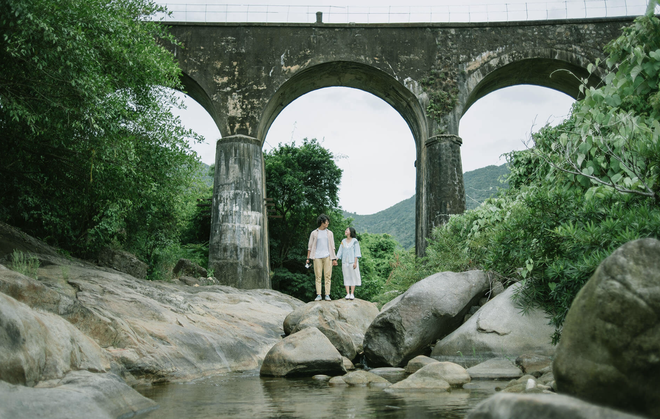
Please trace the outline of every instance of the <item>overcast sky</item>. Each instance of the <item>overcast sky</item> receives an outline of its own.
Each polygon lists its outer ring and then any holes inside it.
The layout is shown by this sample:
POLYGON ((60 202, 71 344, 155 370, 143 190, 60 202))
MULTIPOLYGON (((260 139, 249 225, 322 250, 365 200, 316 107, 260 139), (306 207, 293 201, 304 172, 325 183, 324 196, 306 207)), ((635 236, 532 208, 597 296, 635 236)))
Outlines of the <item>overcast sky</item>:
MULTIPOLYGON (((303 138, 316 138, 337 157, 336 163, 344 170, 340 190, 340 204, 344 210, 361 214, 370 214, 383 210, 415 194, 415 149, 412 134, 401 116, 384 101, 364 91, 340 87, 332 87, 311 92, 299 98, 286 107, 274 122, 267 135, 264 151, 293 140, 299 144, 303 138)), ((464 172, 491 165, 499 165, 505 162, 501 155, 510 151, 522 149, 531 132, 539 129, 547 123, 558 124, 568 115, 574 99, 560 92, 535 86, 521 85, 498 90, 477 101, 461 119, 459 133, 464 142, 461 151, 464 172)), ((202 107, 188 97, 187 110, 179 112, 185 125, 206 137, 206 143, 193 146, 206 164, 214 164, 215 142, 220 136, 218 129, 202 107)), ((284 4, 325 5, 329 3, 309 0, 271 2, 263 0, 256 2, 245 1, 240 4, 267 5, 284 4)), ((351 8, 384 4, 373 0, 333 1, 334 7, 350 4, 351 8)), ((486 4, 504 5, 504 1, 475 0, 462 2, 461 7, 472 4, 471 12, 482 10, 486 4)), ((415 5, 423 6, 455 5, 456 1, 449 2, 416 0, 415 5)), ((528 1, 527 9, 548 8, 552 2, 528 1)), ((627 0, 629 8, 634 2, 643 12, 644 0, 627 0)), ((522 7, 524 3, 512 1, 507 3, 511 10, 522 7)), ((403 0, 391 0, 389 6, 408 5, 403 0)), ((610 9, 624 1, 606 1, 610 9)), ((587 4, 597 7, 598 3, 588 0, 587 4)), ((489 11, 498 10, 496 6, 489 6, 489 11)), ((581 1, 568 3, 585 4, 581 1)))

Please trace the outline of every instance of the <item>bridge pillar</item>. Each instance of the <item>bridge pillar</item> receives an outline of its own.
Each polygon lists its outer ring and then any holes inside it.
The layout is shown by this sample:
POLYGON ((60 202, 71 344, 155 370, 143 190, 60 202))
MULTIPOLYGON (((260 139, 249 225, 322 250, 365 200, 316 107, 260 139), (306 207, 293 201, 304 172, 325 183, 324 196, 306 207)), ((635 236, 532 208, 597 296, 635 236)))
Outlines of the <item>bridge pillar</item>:
POLYGON ((424 256, 427 244, 425 240, 431 236, 433 228, 447 222, 451 214, 459 214, 464 212, 466 207, 465 196, 460 148, 462 144, 462 140, 459 136, 451 134, 440 134, 430 138, 424 143, 423 160, 421 167, 422 196, 418 206, 424 208, 420 211, 421 219, 417 236, 416 251, 417 255, 424 256))
POLYGON ((261 142, 255 138, 242 135, 233 135, 221 139, 217 142, 210 243, 209 248, 209 269, 213 269, 215 276, 221 284, 243 289, 271 288, 269 273, 267 226, 264 201, 265 195, 265 184, 264 165, 261 142))

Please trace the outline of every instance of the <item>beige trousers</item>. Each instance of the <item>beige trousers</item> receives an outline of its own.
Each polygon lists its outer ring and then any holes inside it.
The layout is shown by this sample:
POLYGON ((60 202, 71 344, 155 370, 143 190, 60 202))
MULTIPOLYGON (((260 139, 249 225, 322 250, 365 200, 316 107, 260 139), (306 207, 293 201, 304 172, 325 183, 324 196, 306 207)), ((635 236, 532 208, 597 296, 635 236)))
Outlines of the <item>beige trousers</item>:
POLYGON ((331 283, 332 266, 332 262, 329 255, 328 257, 321 259, 314 259, 313 261, 315 277, 316 291, 317 295, 321 295, 322 287, 321 279, 322 275, 322 271, 324 271, 325 281, 325 295, 330 295, 331 283))

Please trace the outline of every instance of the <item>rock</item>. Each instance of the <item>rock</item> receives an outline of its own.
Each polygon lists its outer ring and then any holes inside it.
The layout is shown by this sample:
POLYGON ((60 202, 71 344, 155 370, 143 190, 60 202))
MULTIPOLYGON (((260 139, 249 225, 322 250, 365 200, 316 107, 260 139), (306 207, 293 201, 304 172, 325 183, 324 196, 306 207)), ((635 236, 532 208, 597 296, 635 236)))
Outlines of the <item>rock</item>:
POLYGON ((352 361, 345 357, 342 357, 343 361, 343 364, 346 371, 350 371, 355 370, 355 367, 352 361))
POLYGON ((319 375, 314 375, 312 378, 313 380, 325 382, 325 381, 329 381, 331 378, 330 376, 321 374, 317 374, 319 375))
POLYGON ((403 368, 385 367, 379 367, 381 368, 376 368, 369 370, 369 372, 377 375, 384 378, 391 383, 395 383, 404 379, 407 374, 403 368))
POLYGON ((533 309, 523 316, 511 298, 515 290, 522 285, 518 283, 510 287, 504 292, 491 300, 465 323, 452 333, 436 343, 431 355, 432 357, 453 356, 459 353, 464 354, 470 354, 475 353, 485 358, 503 356, 515 358, 522 353, 550 356, 554 354, 554 348, 550 341, 555 329, 549 325, 545 314, 541 310, 533 309))
POLYGON ((346 386, 347 384, 341 376, 337 376, 331 378, 328 383, 332 386, 346 386))
POLYGON ((188 276, 182 276, 178 278, 180 282, 186 285, 191 286, 201 286, 200 281, 196 278, 188 276))
POLYGON ((523 375, 521 370, 509 360, 505 358, 493 358, 466 370, 472 379, 499 379, 518 378, 523 375))
POLYGON ((309 327, 314 327, 320 330, 333 344, 341 354, 351 360, 355 359, 358 353, 362 353, 364 336, 368 327, 379 312, 375 304, 360 299, 350 300, 341 299, 329 302, 325 301, 311 302, 295 310, 286 317, 283 327, 285 334, 289 335, 309 327))
POLYGON ((207 270, 195 263, 187 259, 180 258, 177 263, 173 269, 173 274, 177 277, 185 276, 192 277, 202 277, 207 278, 208 274, 207 270))
POLYGON ((101 250, 97 256, 100 265, 111 268, 124 273, 131 275, 136 278, 145 279, 147 274, 148 265, 130 253, 122 250, 106 247, 101 250))
POLYGON ((347 374, 342 377, 344 382, 349 385, 354 386, 358 386, 371 385, 375 383, 386 384, 390 385, 389 381, 384 378, 370 372, 362 370, 357 370, 347 374))
POLYGON ((461 386, 472 381, 467 371, 459 365, 448 362, 437 362, 430 363, 417 371, 402 381, 395 384, 392 388, 396 390, 411 389, 436 389, 439 391, 446 391, 452 386, 461 386))
POLYGON ((513 394, 500 392, 479 403, 474 409, 467 414, 466 419, 526 419, 530 418, 539 419, 640 419, 640 417, 599 406, 569 396, 552 394, 513 394))
POLYGON ((0 293, 0 380, 13 384, 32 386, 43 380, 60 379, 73 370, 88 370, 96 372, 103 372, 110 369, 110 361, 105 352, 93 341, 68 322, 56 315, 46 312, 37 311, 7 295, 0 293))
POLYGON ((109 419, 133 417, 157 408, 156 403, 144 397, 132 388, 125 384, 123 380, 113 373, 93 373, 86 371, 72 371, 60 380, 54 380, 44 383, 49 388, 34 388, 15 385, 0 381, 0 418, 26 418, 109 419))
POLYGON ((490 292, 490 297, 493 298, 498 295, 504 293, 505 289, 502 283, 498 281, 494 281, 492 284, 490 292))
POLYGON ((655 418, 660 418, 660 327, 660 241, 653 239, 639 239, 623 245, 602 262, 592 277, 578 293, 566 317, 553 366, 558 391, 593 402, 655 418))
POLYGON ((428 390, 441 392, 443 391, 447 391, 451 388, 450 384, 439 376, 430 374, 420 374, 421 371, 432 366, 430 365, 421 369, 407 378, 394 384, 388 388, 388 391, 395 391, 428 390))
POLYGON ((543 368, 547 368, 552 365, 552 359, 551 357, 535 354, 524 354, 515 359, 515 363, 522 369, 525 374, 530 374, 541 377, 543 368))
POLYGON ((554 374, 551 372, 547 372, 540 377, 538 378, 538 382, 548 385, 552 382, 554 381, 554 374))
POLYGON ((341 355, 327 338, 317 328, 311 327, 287 337, 274 345, 266 355, 260 370, 261 376, 310 376, 320 373, 334 374, 345 372, 341 355))
POLYGON ((409 374, 413 374, 414 373, 423 367, 429 364, 439 362, 439 361, 429 357, 423 355, 419 355, 408 362, 405 368, 405 372, 409 374))
POLYGON ((364 341, 364 352, 369 366, 405 366, 410 359, 425 352, 430 344, 457 328, 470 307, 478 302, 488 288, 489 280, 484 272, 475 270, 461 273, 443 272, 428 277, 411 286, 405 293, 385 305, 366 331, 364 341))
POLYGON ((233 371, 253 370, 259 368, 268 350, 281 339, 283 319, 303 302, 272 290, 240 290, 224 286, 198 288, 178 286, 161 281, 146 281, 112 270, 105 271, 91 265, 86 267, 50 265, 39 269, 39 281, 0 267, 0 291, 36 309, 45 310, 61 316, 106 350, 111 360, 119 365, 123 374, 129 374, 139 382, 180 381, 233 371))

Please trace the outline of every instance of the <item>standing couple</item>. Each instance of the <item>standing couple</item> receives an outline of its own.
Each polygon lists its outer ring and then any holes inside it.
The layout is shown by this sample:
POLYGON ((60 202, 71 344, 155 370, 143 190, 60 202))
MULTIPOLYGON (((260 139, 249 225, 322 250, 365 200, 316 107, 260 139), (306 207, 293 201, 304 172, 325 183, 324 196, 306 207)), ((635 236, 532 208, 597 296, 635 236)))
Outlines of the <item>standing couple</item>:
POLYGON ((322 280, 322 270, 325 278, 325 300, 330 301, 332 266, 337 266, 337 259, 342 259, 342 271, 347 294, 346 299, 354 299, 355 286, 361 286, 361 279, 358 260, 361 256, 361 252, 354 228, 350 227, 345 230, 346 238, 342 240, 339 250, 335 256, 335 245, 333 233, 328 229, 329 217, 322 213, 317 219, 318 228, 310 234, 306 264, 312 259, 313 263, 316 282, 316 301, 321 300, 322 280))

